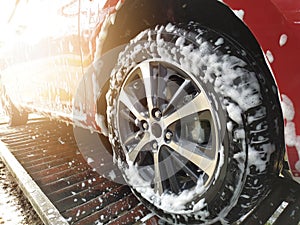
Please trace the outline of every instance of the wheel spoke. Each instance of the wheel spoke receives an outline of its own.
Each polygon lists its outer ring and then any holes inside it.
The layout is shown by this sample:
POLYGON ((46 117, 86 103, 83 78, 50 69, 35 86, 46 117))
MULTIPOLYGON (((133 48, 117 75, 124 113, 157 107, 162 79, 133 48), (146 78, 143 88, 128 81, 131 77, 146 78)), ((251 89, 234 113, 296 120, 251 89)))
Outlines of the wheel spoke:
POLYGON ((162 154, 164 166, 166 173, 167 177, 163 179, 165 180, 167 178, 169 179, 170 187, 173 193, 178 193, 180 190, 179 184, 176 175, 176 170, 174 162, 169 155, 165 150, 162 150, 161 154, 162 154))
POLYGON ((153 99, 157 98, 156 97, 155 94, 156 96, 155 90, 157 90, 157 77, 153 76, 152 75, 152 68, 149 62, 145 62, 147 63, 141 63, 139 66, 144 84, 145 92, 147 100, 147 104, 149 112, 151 112, 154 107, 153 99))
POLYGON ((198 179, 198 178, 197 174, 188 167, 187 167, 185 163, 180 160, 177 155, 173 153, 172 155, 171 153, 171 157, 175 160, 174 161, 178 166, 180 168, 186 172, 184 173, 187 173, 193 181, 195 183, 197 183, 198 179))
POLYGON ((190 142, 186 142, 184 143, 184 147, 178 144, 173 141, 171 141, 168 145, 169 147, 185 158, 193 163, 203 171, 210 177, 213 175, 215 166, 215 160, 213 159, 208 158, 203 152, 197 149, 196 144, 190 142))
POLYGON ((164 119, 164 123, 166 127, 170 126, 173 123, 187 116, 197 113, 207 110, 210 110, 210 105, 208 101, 203 93, 201 93, 196 96, 196 97, 186 104, 174 112, 170 115, 165 118, 164 119))
POLYGON ((183 92, 185 92, 185 87, 186 89, 187 85, 189 85, 191 81, 189 80, 185 80, 183 83, 175 93, 164 110, 164 112, 168 110, 170 106, 175 105, 176 105, 176 104, 180 98, 182 96, 187 94, 183 92))
POLYGON ((134 118, 131 117, 128 112, 130 111, 126 112, 126 110, 121 110, 120 113, 121 116, 125 119, 134 124, 135 124, 135 122, 134 118))
POLYGON ((210 147, 212 146, 205 145, 207 146, 203 145, 198 145, 197 148, 202 152, 209 158, 214 158, 215 156, 215 152, 214 148, 210 147))
POLYGON ((143 107, 138 100, 134 97, 127 94, 125 90, 122 90, 122 91, 119 97, 119 101, 121 101, 139 121, 145 120, 146 118, 142 115, 141 115, 140 111, 143 111, 143 107))
POLYGON ((149 143, 149 139, 150 137, 149 133, 146 132, 141 140, 139 140, 138 144, 134 147, 128 151, 128 157, 131 162, 135 162, 135 161, 137 157, 140 152, 141 150, 142 152, 143 147, 149 143))
POLYGON ((163 186, 162 182, 160 166, 159 157, 159 152, 157 151, 153 153, 154 163, 154 191, 160 195, 163 193, 163 186))
POLYGON ((136 142, 137 140, 136 139, 136 135, 138 134, 135 133, 133 133, 129 135, 125 138, 127 139, 123 141, 125 142, 123 142, 125 146, 131 145, 133 143, 131 142, 136 142))

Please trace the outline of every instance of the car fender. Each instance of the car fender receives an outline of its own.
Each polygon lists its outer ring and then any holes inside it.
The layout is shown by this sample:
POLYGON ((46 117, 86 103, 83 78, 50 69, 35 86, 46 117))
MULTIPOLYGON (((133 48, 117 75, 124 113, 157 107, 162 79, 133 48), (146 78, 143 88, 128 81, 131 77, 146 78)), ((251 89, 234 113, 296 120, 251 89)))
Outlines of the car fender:
POLYGON ((243 21, 251 30, 266 56, 273 72, 281 94, 283 115, 285 120, 285 137, 287 157, 290 169, 295 180, 300 181, 300 122, 300 116, 299 112, 300 108, 300 101, 298 100, 299 92, 298 88, 300 84, 298 76, 299 72, 300 32, 300 16, 299 12, 300 6, 300 2, 296 0, 289 1, 279 0, 265 0, 259 1, 259 5, 255 5, 251 0, 236 1, 232 0, 224 0, 224 3, 229 5, 233 10, 243 15, 243 21))

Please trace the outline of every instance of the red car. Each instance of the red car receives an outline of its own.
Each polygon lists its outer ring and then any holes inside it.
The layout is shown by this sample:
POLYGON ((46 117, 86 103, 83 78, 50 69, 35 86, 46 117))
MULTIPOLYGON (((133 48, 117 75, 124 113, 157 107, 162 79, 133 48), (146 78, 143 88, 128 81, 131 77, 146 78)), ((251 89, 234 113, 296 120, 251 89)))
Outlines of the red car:
POLYGON ((300 2, 296 0, 243 0, 239 1, 229 0, 150 0, 34 1, 20 1, 6 10, 4 27, 9 28, 1 38, 1 97, 3 105, 10 119, 10 125, 25 124, 29 112, 39 112, 100 134, 100 144, 109 141, 108 150, 112 149, 113 158, 131 189, 141 201, 159 216, 170 223, 199 224, 212 224, 218 221, 232 223, 255 207, 268 192, 272 178, 280 173, 291 173, 296 181, 300 174, 300 139, 297 135, 300 131, 299 103, 297 96, 299 82, 297 78, 300 47, 300 2), (290 170, 284 166, 286 152, 290 170))

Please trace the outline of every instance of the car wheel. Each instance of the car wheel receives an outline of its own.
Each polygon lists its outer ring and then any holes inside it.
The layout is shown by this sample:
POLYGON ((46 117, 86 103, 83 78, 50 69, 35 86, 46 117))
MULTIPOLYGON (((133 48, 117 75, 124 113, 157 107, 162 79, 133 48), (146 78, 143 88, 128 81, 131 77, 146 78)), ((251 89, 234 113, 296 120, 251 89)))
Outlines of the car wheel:
POLYGON ((107 95, 109 132, 109 137, 115 156, 115 160, 135 195, 147 206, 162 218, 171 223, 202 224, 212 224, 217 221, 235 221, 254 207, 267 193, 271 176, 278 174, 278 166, 282 159, 282 145, 278 130, 282 125, 281 113, 276 89, 271 90, 264 82, 262 71, 247 51, 226 36, 194 23, 187 25, 167 25, 144 31, 131 41, 119 56, 118 63, 112 72, 110 88, 107 95))
POLYGON ((28 119, 28 113, 26 112, 20 112, 15 106, 10 99, 6 93, 5 89, 2 85, 1 90, 1 103, 5 114, 8 118, 9 119, 8 124, 10 126, 14 126, 23 125, 27 123, 28 119))

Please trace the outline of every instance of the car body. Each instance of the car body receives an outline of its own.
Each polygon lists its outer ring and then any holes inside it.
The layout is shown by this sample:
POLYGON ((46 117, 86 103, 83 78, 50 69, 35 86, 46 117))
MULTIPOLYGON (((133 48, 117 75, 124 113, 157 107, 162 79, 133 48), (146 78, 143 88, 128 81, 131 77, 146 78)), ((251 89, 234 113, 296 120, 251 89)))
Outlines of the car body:
POLYGON ((283 106, 287 113, 292 112, 292 117, 285 118, 287 123, 285 127, 287 150, 287 154, 290 167, 294 177, 299 181, 299 168, 296 170, 296 163, 299 167, 299 148, 296 140, 299 133, 299 122, 300 120, 298 111, 299 111, 300 104, 298 100, 298 90, 299 82, 296 77, 298 73, 297 62, 298 62, 297 55, 300 49, 299 39, 300 37, 300 14, 299 16, 300 3, 296 1, 283 1, 279 0, 261 1, 259 7, 254 6, 252 1, 229 1, 224 1, 229 4, 238 14, 242 14, 244 22, 248 25, 249 29, 253 32, 260 45, 266 54, 280 91, 283 96, 283 106), (247 11, 249 15, 247 17, 247 11))
MULTIPOLYGON (((263 83, 270 83, 270 88, 276 95, 278 87, 281 95, 274 98, 282 99, 283 118, 281 112, 281 107, 274 109, 278 121, 285 120, 285 131, 286 151, 291 173, 296 181, 300 176, 300 139, 297 135, 300 131, 300 122, 298 93, 299 79, 297 79, 300 45, 300 3, 296 0, 265 0, 256 2, 260 5, 254 5, 253 0, 236 1, 232 0, 216 1, 209 0, 193 1, 139 1, 135 0, 51 1, 32 2, 28 1, 18 1, 7 10, 5 27, 9 28, 1 40, 0 56, 2 95, 22 114, 29 112, 37 112, 87 129, 110 137, 111 142, 113 133, 107 114, 111 113, 106 105, 106 99, 107 89, 111 90, 108 95, 114 96, 110 75, 118 61, 119 53, 137 35, 146 29, 155 27, 160 24, 166 25, 166 30, 174 29, 166 24, 194 21, 200 22, 203 26, 211 28, 238 42, 245 50, 251 54, 258 64, 267 75, 260 78, 263 83)), ((280 151, 284 152, 283 130, 279 127, 277 131, 280 151)), ((162 133, 161 128, 156 128, 158 123, 152 118, 152 136, 162 133)), ((153 114, 159 121, 159 114, 153 114)), ((168 132, 164 138, 168 139, 168 132)), ((107 97, 108 103, 111 98, 107 97)))

